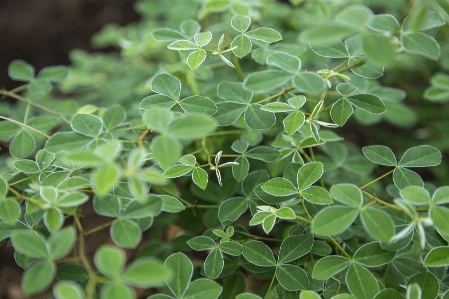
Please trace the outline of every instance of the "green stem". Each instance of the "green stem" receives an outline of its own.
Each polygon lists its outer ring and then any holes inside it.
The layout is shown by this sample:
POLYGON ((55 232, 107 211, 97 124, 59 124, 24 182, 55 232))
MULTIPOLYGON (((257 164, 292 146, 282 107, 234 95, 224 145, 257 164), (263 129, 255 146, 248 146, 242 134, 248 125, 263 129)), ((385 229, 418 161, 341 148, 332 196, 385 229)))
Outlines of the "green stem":
POLYGON ((230 130, 228 131, 221 131, 212 133, 208 135, 208 137, 212 136, 227 135, 239 134, 245 131, 243 130, 230 130))
POLYGON ((189 86, 191 90, 192 95, 198 95, 199 93, 198 85, 196 80, 193 74, 193 71, 189 71, 186 73, 186 77, 187 83, 189 86))
POLYGON ((50 136, 36 129, 18 121, 11 119, 6 117, 0 116, 0 119, 2 119, 15 123, 19 125, 27 128, 35 132, 40 134, 41 135, 47 137, 45 138, 50 138, 50 136))
POLYGON ((245 76, 239 63, 239 60, 237 56, 233 53, 231 55, 231 62, 234 64, 236 73, 240 81, 244 81, 245 77, 245 76))
POLYGON ((189 205, 184 208, 206 208, 204 209, 211 208, 218 208, 221 206, 217 205, 198 205, 194 204, 196 205, 189 205))
POLYGON ((380 180, 385 177, 394 172, 395 169, 393 169, 383 175, 377 178, 366 184, 359 188, 362 189, 363 189, 368 186, 380 180))
POLYGON ((268 296, 270 292, 274 282, 276 275, 276 270, 275 272, 272 279, 268 289, 265 296, 264 295, 264 299, 266 299, 268 296))
POLYGON ((363 194, 364 194, 370 198, 371 199, 382 205, 387 206, 393 209, 403 212, 403 210, 399 207, 393 204, 391 204, 378 198, 375 196, 363 190, 361 190, 363 194))
POLYGON ((84 232, 85 237, 86 236, 96 232, 104 228, 111 226, 112 224, 115 220, 111 221, 110 221, 94 228, 86 232, 84 232))
POLYGON ((282 95, 294 89, 295 88, 294 86, 290 86, 279 92, 275 94, 260 101, 256 102, 256 104, 260 104, 265 102, 270 101, 277 98, 282 95))
POLYGON ((366 60, 361 60, 357 61, 357 62, 345 67, 337 69, 336 72, 341 73, 345 72, 351 69, 362 65, 366 63, 366 60))
POLYGON ((311 224, 311 221, 301 216, 297 215, 295 215, 296 219, 300 220, 309 224, 311 224))
POLYGON ((328 240, 336 246, 340 251, 343 255, 349 259, 351 259, 350 255, 346 252, 336 240, 330 236, 329 235, 328 240))

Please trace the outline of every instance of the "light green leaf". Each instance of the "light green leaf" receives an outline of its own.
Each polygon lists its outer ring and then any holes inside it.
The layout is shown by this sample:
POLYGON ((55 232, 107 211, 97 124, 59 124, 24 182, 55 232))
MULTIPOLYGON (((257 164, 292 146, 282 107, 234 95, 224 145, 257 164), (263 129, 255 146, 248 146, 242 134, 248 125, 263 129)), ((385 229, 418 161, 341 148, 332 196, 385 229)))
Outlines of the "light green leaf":
POLYGON ((278 150, 271 147, 265 146, 258 146, 245 153, 246 157, 259 160, 266 162, 273 162, 279 158, 280 154, 278 150))
POLYGON ((300 294, 300 298, 298 299, 320 299, 321 297, 316 293, 312 291, 302 291, 300 294))
POLYGON ((169 129, 168 132, 173 135, 181 139, 199 139, 214 131, 217 124, 215 120, 209 116, 203 115, 197 114, 199 115, 188 115, 175 122, 169 129))
POLYGON ((197 251, 201 251, 213 248, 215 248, 216 245, 214 240, 208 237, 204 236, 197 236, 187 241, 187 244, 193 249, 197 251))
POLYGON ((1 121, 0 124, 0 139, 4 140, 8 140, 20 130, 20 127, 14 123, 13 123, 6 121, 1 121))
POLYGON ((440 53, 440 47, 437 41, 432 37, 423 33, 419 32, 414 33, 408 32, 402 35, 401 41, 405 51, 413 54, 417 54, 428 58, 434 60, 438 60, 440 53))
POLYGON ((110 230, 111 236, 115 244, 121 247, 126 248, 135 248, 139 243, 141 239, 141 230, 139 226, 134 221, 126 220, 117 220, 113 222, 110 230))
POLYGON ((297 111, 297 112, 292 113, 285 118, 283 122, 284 128, 286 132, 288 135, 292 135, 304 124, 305 118, 304 114, 301 112, 297 111))
POLYGON ((336 255, 325 257, 319 260, 315 265, 312 274, 312 279, 325 280, 338 273, 343 270, 351 263, 350 260, 345 257, 336 255))
POLYGON ((99 135, 102 131, 103 125, 103 121, 97 116, 89 114, 75 114, 71 121, 71 126, 74 131, 80 134, 90 137, 94 137, 99 135))
POLYGON ((144 98, 140 103, 139 105, 139 109, 148 109, 152 107, 161 107, 166 109, 170 109, 176 104, 176 100, 175 100, 170 97, 164 95, 156 94, 144 98))
POLYGON ((257 72, 249 74, 245 79, 244 83, 245 87, 250 90, 258 92, 269 91, 278 87, 288 82, 292 78, 292 74, 279 70, 267 70, 265 71, 257 72))
POLYGON ((112 282, 103 286, 101 290, 101 299, 117 298, 124 299, 135 299, 136 297, 134 291, 129 287, 123 284, 116 282, 112 282))
POLYGON ((270 211, 259 211, 257 212, 256 212, 251 220, 250 219, 249 225, 252 226, 257 225, 264 222, 265 218, 266 218, 273 215, 274 214, 270 211))
POLYGON ((59 231, 54 233, 48 238, 47 245, 49 253, 51 257, 56 259, 61 258, 65 256, 70 253, 73 248, 75 244, 76 238, 76 234, 75 229, 71 226, 67 226, 59 231))
POLYGON ((352 295, 357 298, 364 299, 373 299, 378 291, 378 285, 377 281, 371 272, 362 266, 354 262, 350 267, 347 273, 346 278, 347 285, 352 295))
POLYGON ((83 178, 79 177, 71 177, 67 179, 58 184, 57 189, 66 191, 71 190, 80 189, 86 187, 90 185, 89 181, 83 178))
POLYGON ((422 297, 422 292, 420 286, 416 283, 414 283, 407 286, 406 299, 421 299, 422 297))
POLYGON ((377 299, 403 299, 404 297, 397 291, 394 289, 388 288, 379 292, 374 298, 377 299))
POLYGON ((436 206, 431 208, 430 212, 430 216, 432 220, 435 227, 438 231, 445 239, 449 239, 449 228, 447 224, 447 219, 449 219, 449 209, 444 207, 438 206, 436 206))
POLYGON ((161 195, 159 196, 162 200, 162 206, 161 210, 166 212, 173 213, 177 213, 181 211, 185 210, 185 206, 179 200, 172 196, 166 195, 161 195))
POLYGON ((276 267, 276 276, 278 281, 283 288, 290 291, 307 290, 309 287, 309 281, 308 277, 306 273, 303 269, 299 267, 294 265, 283 264, 276 267))
POLYGON ((322 176, 323 172, 323 164, 320 162, 310 162, 301 167, 298 171, 297 176, 297 180, 299 188, 299 190, 303 190, 305 189, 314 183, 322 176))
POLYGON ((33 66, 22 60, 14 60, 9 64, 8 69, 8 74, 10 78, 14 80, 27 82, 32 80, 35 74, 35 70, 33 66))
POLYGON ((198 46, 195 44, 187 40, 179 40, 171 43, 167 46, 168 49, 175 50, 194 50, 198 49, 198 46))
POLYGON ((371 94, 356 94, 358 95, 353 95, 348 98, 349 101, 358 108, 374 114, 380 114, 385 112, 386 108, 384 104, 378 97, 371 94))
POLYGON ((9 224, 14 224, 18 219, 20 217, 21 211, 19 203, 17 201, 10 198, 8 198, 0 202, 0 218, 4 221, 9 224))
POLYGON ((213 115, 217 110, 217 108, 214 102, 210 99, 206 97, 200 96, 192 96, 186 98, 179 102, 179 104, 183 110, 187 113, 193 114, 196 113, 203 113, 209 115, 213 115))
POLYGON ((204 169, 200 168, 195 168, 193 171, 192 176, 193 182, 202 189, 206 189, 208 182, 208 175, 206 171, 204 169))
POLYGON ((221 203, 218 212, 218 217, 222 222, 225 221, 234 221, 238 219, 247 209, 248 207, 248 203, 246 199, 242 197, 234 197, 236 198, 232 198, 228 199, 221 203))
POLYGON ((265 244, 261 242, 257 241, 247 241, 242 246, 242 253, 246 260, 256 265, 263 267, 272 267, 276 265, 276 261, 275 260, 272 252, 270 248, 265 244))
POLYGON ((357 208, 341 206, 333 206, 321 210, 316 214, 312 222, 312 232, 317 235, 323 236, 336 235, 341 233, 347 229, 355 220, 359 212, 357 208))
POLYGON ((313 237, 310 233, 305 235, 297 235, 286 238, 282 243, 279 252, 278 263, 284 264, 295 260, 305 255, 311 251, 314 242, 313 237))
POLYGON ((235 179, 239 182, 240 182, 247 176, 249 168, 249 162, 247 158, 243 156, 241 157, 239 157, 234 161, 239 164, 237 165, 232 166, 232 172, 235 179))
POLYGON ((166 169, 171 166, 175 164, 179 159, 181 150, 181 145, 175 140, 165 135, 161 135, 153 139, 151 146, 152 151, 154 158, 160 165, 162 169, 166 169))
POLYGON ((422 294, 421 299, 433 299, 437 297, 439 292, 439 282, 435 275, 430 272, 422 272, 413 276, 408 280, 407 285, 411 285, 416 283, 420 288, 422 292, 422 294))
POLYGON ((92 140, 91 138, 84 136, 75 132, 58 132, 51 136, 47 141, 45 145, 46 150, 51 153, 56 153, 64 151, 68 151, 72 152, 81 149, 91 142, 92 140))
POLYGON ((390 251, 383 249, 379 242, 372 242, 374 243, 369 243, 362 246, 358 249, 354 255, 354 261, 368 267, 375 267, 387 264, 392 261, 396 254, 396 251, 390 251))
POLYGON ((441 162, 441 152, 434 147, 427 145, 422 145, 414 147, 407 150, 402 157, 398 165, 402 167, 426 167, 439 165, 441 162))
POLYGON ((285 196, 295 194, 298 192, 294 186, 291 182, 283 178, 274 178, 262 185, 262 189, 266 192, 272 195, 277 196, 285 196))
POLYGON ((165 280, 169 280, 172 276, 171 270, 165 269, 162 263, 151 257, 146 258, 139 258, 129 265, 121 277, 124 282, 130 285, 141 288, 159 287, 165 285, 165 280))
POLYGON ((395 47, 391 38, 385 35, 372 33, 364 33, 362 40, 362 46, 365 53, 369 58, 378 63, 382 65, 387 65, 394 57, 395 51, 395 47))
POLYGON ((155 92, 159 94, 164 95, 171 98, 175 100, 178 100, 180 95, 181 87, 181 82, 175 77, 169 74, 159 74, 154 77, 151 84, 151 89, 155 92))
POLYGON ((270 128, 275 124, 276 118, 274 114, 270 112, 265 111, 261 109, 262 106, 258 104, 251 104, 247 109, 244 117, 245 121, 250 128, 257 130, 266 130, 270 128))
POLYGON ((369 234, 376 239, 384 242, 388 242, 392 238, 395 233, 395 227, 393 221, 389 215, 385 212, 379 209, 374 209, 368 208, 362 210, 360 217, 363 225, 369 234))
POLYGON ((362 148, 362 150, 365 156, 371 161, 377 164, 389 166, 395 166, 397 165, 397 161, 395 156, 391 149, 385 146, 377 145, 373 145, 375 146, 367 146, 362 148))
POLYGON ((259 296, 254 294, 247 293, 243 293, 238 295, 234 298, 237 299, 263 299, 259 296))
POLYGON ((252 91, 245 89, 242 83, 236 82, 221 81, 217 88, 217 93, 219 97, 227 101, 227 102, 231 102, 247 104, 251 101, 253 95, 252 91))
POLYGON ((300 72, 302 73, 297 73, 293 81, 294 85, 301 91, 307 93, 316 93, 321 91, 325 89, 325 83, 321 76, 315 73, 309 72, 300 72))
POLYGON ((431 203, 431 201, 430 196, 428 191, 422 187, 416 186, 409 186, 400 190, 401 196, 405 199, 411 203, 415 205, 427 205, 431 203))
POLYGON ((262 110, 274 113, 283 112, 295 112, 296 110, 296 108, 292 107, 292 106, 285 103, 279 102, 272 102, 274 103, 269 103, 261 107, 262 110))
POLYGON ((8 185, 6 181, 1 177, 0 178, 0 197, 2 197, 6 195, 8 191, 8 185))
POLYGON ((399 23, 393 15, 389 14, 377 14, 379 15, 374 15, 371 22, 368 26, 378 31, 383 31, 387 32, 394 33, 398 32, 400 30, 400 26, 399 23))
POLYGON ((27 131, 23 130, 21 130, 12 140, 9 146, 9 149, 11 156, 20 159, 26 158, 28 156, 34 151, 35 147, 35 141, 34 137, 30 135, 27 131))
POLYGON ((162 42, 169 41, 174 41, 179 40, 186 37, 180 32, 169 28, 159 28, 152 31, 151 34, 155 40, 162 42))
POLYGON ((333 104, 330 112, 332 120, 337 124, 342 127, 353 113, 353 109, 349 102, 345 99, 341 99, 339 100, 333 104))
POLYGON ((334 22, 329 22, 325 23, 321 23, 320 25, 308 28, 302 32, 301 37, 302 42, 314 44, 331 44, 335 43, 335 40, 340 40, 356 32, 353 27, 348 25, 334 22))
POLYGON ((221 242, 218 247, 223 252, 229 254, 229 255, 238 256, 242 254, 242 245, 236 242, 232 241, 228 241, 226 242, 221 242))
POLYGON ((234 15, 231 20, 231 26, 236 30, 242 33, 247 31, 251 23, 251 19, 249 17, 242 15, 234 15))
POLYGON ((39 71, 38 78, 49 82, 59 82, 66 78, 67 74, 68 74, 68 70, 67 66, 59 65, 60 66, 55 66, 45 67, 39 71))
POLYGON ((296 216, 294 212, 291 208, 287 207, 283 207, 278 210, 277 210, 275 215, 276 215, 277 218, 286 219, 295 219, 296 217, 296 216))
POLYGON ((63 224, 64 220, 64 216, 58 209, 54 208, 47 210, 44 215, 44 222, 48 230, 52 233, 53 233, 61 228, 63 224))
POLYGON ((266 234, 269 234, 270 232, 273 228, 275 224, 276 220, 276 216, 273 214, 266 217, 264 218, 262 223, 262 227, 266 234))
POLYGON ((144 123, 148 128, 157 132, 164 132, 172 121, 173 119, 173 114, 171 111, 164 108, 155 106, 156 107, 151 107, 143 113, 142 119, 144 123))
POLYGON ((353 207, 361 207, 363 202, 363 197, 362 193, 358 187, 354 185, 350 184, 336 184, 331 187, 330 191, 330 195, 337 201, 343 204, 353 207))
POLYGON ((431 249, 429 253, 426 256, 424 260, 424 266, 429 267, 435 267, 448 266, 449 264, 449 247, 445 246, 446 247, 442 246, 443 247, 438 247, 431 249))
POLYGON ((311 203, 321 205, 330 204, 334 203, 330 195, 324 188, 316 186, 311 187, 301 191, 301 196, 309 202, 311 203))
POLYGON ((351 67, 351 71, 355 74, 364 78, 372 79, 376 79, 384 75, 384 67, 381 65, 376 63, 369 60, 365 61, 363 57, 352 57, 348 62, 348 66, 352 66, 358 64, 362 64, 360 65, 355 67, 351 67))
POLYGON ((222 291, 222 287, 217 283, 211 280, 201 278, 192 282, 189 286, 184 295, 183 299, 217 299, 222 291))
POLYGON ((108 277, 115 277, 121 274, 125 268, 126 260, 126 256, 124 251, 120 249, 110 245, 102 245, 96 252, 94 258, 95 266, 100 272, 108 277))
POLYGON ((232 42, 231 47, 234 48, 232 51, 237 57, 242 58, 247 55, 250 51, 252 47, 252 44, 251 39, 244 35, 237 35, 232 42))
POLYGON ((336 58, 344 58, 348 57, 348 53, 346 47, 343 42, 339 41, 341 40, 336 40, 332 41, 332 40, 327 43, 322 44, 320 43, 314 43, 310 45, 311 49, 318 55, 325 57, 336 58))
POLYGON ((162 201, 160 197, 154 195, 150 195, 146 200, 142 202, 138 200, 134 200, 128 203, 121 215, 123 219, 140 219, 155 216, 159 214, 162 208, 162 201))
POLYGON ((276 41, 282 40, 282 36, 275 30, 270 28, 262 27, 246 32, 247 36, 253 39, 260 40, 269 43, 278 42, 276 41))
POLYGON ((177 298, 185 298, 183 296, 186 290, 189 285, 193 272, 193 265, 189 258, 184 254, 180 252, 171 255, 165 260, 164 267, 169 270, 174 274, 172 279, 166 281, 167 285, 173 293, 177 298))
POLYGON ((224 266, 224 260, 221 253, 219 249, 214 249, 207 257, 204 264, 204 271, 209 278, 214 279, 218 277, 222 271, 224 266))
POLYGON ((301 62, 299 58, 295 56, 286 53, 280 52, 276 52, 271 54, 267 57, 266 62, 269 65, 275 66, 285 71, 292 73, 298 72, 300 70, 301 66, 301 62))
POLYGON ((56 268, 53 262, 47 259, 43 259, 31 265, 25 272, 22 279, 22 290, 25 295, 33 295, 38 293, 46 289, 50 285, 54 278, 56 270, 56 268))
POLYGON ((84 299, 85 295, 84 291, 81 287, 81 286, 74 282, 66 281, 61 281, 56 284, 53 288, 53 293, 56 299, 84 299))
POLYGON ((201 26, 197 21, 189 19, 182 22, 180 26, 181 31, 185 34, 190 38, 192 38, 195 34, 199 32, 201 28, 201 26))
POLYGON ((118 198, 112 195, 107 195, 102 197, 96 196, 94 197, 93 202, 93 206, 96 213, 100 215, 111 217, 117 217, 119 214, 121 209, 120 204, 120 202, 118 198))
POLYGON ((106 194, 115 186, 119 179, 121 174, 121 170, 119 168, 116 164, 110 163, 112 164, 108 164, 103 168, 102 168, 96 172, 92 175, 92 184, 97 192, 97 194, 101 196, 106 194))
POLYGON ((402 189, 408 186, 419 186, 423 187, 424 185, 422 178, 415 172, 405 168, 399 167, 394 170, 393 175, 393 180, 396 186, 400 189, 402 189))
POLYGON ((185 165, 176 165, 169 167, 164 173, 163 175, 168 178, 174 178, 182 176, 190 172, 190 171, 195 168, 193 166, 185 165))
POLYGON ((207 31, 205 32, 198 33, 194 36, 194 40, 197 45, 201 47, 208 45, 212 38, 212 36, 211 32, 207 31))
MULTIPOLYGON (((449 186, 445 186, 441 187, 436 190, 435 191, 432 197, 432 200, 433 204, 442 204, 449 203, 449 186)), ((1 195, 1 191, 0 193, 1 195)))
POLYGON ((195 69, 203 63, 207 56, 206 51, 202 49, 198 49, 198 50, 190 54, 189 55, 187 58, 187 62, 189 66, 191 69, 195 69))
POLYGON ((337 21, 344 23, 358 29, 364 27, 365 25, 370 23, 371 18, 373 14, 371 10, 367 7, 362 5, 353 5, 348 7, 347 7, 338 13, 336 17, 337 21))

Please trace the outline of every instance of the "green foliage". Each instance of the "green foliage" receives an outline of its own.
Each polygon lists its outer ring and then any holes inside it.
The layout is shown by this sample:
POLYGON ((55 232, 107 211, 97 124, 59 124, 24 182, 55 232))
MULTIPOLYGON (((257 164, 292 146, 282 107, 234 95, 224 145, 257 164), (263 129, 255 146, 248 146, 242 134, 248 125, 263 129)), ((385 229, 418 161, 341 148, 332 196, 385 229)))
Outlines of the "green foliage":
POLYGON ((143 18, 137 25, 107 26, 91 39, 95 47, 113 46, 121 51, 117 55, 91 54, 75 49, 70 54, 72 65, 47 67, 37 72, 24 60, 11 61, 8 72, 11 79, 26 83, 12 91, 0 90, 1 97, 13 100, 0 102, 0 137, 3 153, 0 160, 0 244, 11 244, 17 264, 24 269, 21 289, 26 296, 51 292, 55 299, 163 298, 188 299, 259 299, 263 298, 344 299, 449 298, 449 249, 448 122, 444 104, 449 101, 448 6, 444 1, 358 1, 290 1, 292 6, 273 1, 177 0, 138 0, 134 7, 143 18))

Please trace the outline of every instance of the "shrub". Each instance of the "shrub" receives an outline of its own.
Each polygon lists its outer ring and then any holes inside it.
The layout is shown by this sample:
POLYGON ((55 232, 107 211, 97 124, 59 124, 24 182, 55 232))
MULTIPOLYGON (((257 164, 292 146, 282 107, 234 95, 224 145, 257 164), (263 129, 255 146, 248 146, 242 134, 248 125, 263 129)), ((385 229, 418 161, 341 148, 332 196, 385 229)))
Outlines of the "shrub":
POLYGON ((247 299, 264 298, 364 298, 449 298, 447 267, 449 263, 449 186, 440 186, 448 179, 447 161, 434 172, 417 170, 441 164, 441 149, 447 149, 447 110, 434 128, 429 123, 448 100, 449 77, 442 72, 448 69, 448 7, 445 1, 365 1, 365 5, 355 5, 353 1, 292 1, 291 6, 272 1, 174 0, 136 2, 136 10, 143 16, 141 22, 123 27, 109 25, 91 39, 96 47, 115 46, 121 54, 91 54, 75 49, 70 54, 73 65, 43 68, 36 76, 34 68, 20 59, 10 63, 9 76, 26 84, 0 94, 12 100, 1 104, 0 138, 9 149, 0 162, 0 241, 14 247, 17 264, 24 269, 22 291, 28 296, 51 290, 56 299, 109 298, 247 299), (109 229, 112 241, 96 246, 92 235, 99 236, 109 229))

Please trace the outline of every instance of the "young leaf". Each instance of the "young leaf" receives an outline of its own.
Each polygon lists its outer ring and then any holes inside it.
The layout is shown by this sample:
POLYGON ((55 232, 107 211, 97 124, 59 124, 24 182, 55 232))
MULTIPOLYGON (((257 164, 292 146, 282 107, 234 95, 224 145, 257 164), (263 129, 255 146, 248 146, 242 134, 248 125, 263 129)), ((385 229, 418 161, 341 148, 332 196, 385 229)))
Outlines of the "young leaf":
POLYGON ((161 168, 166 169, 174 164, 179 160, 181 148, 180 144, 175 140, 165 135, 161 135, 156 137, 152 142, 151 147, 155 160, 160 164, 161 168))
POLYGON ((284 128, 286 132, 288 135, 292 135, 304 124, 305 118, 304 114, 301 112, 297 111, 297 112, 292 113, 285 118, 283 122, 284 128))
POLYGON ((246 32, 249 27, 251 23, 251 19, 249 17, 242 15, 234 15, 231 20, 231 26, 236 30, 242 33, 246 32))
POLYGON ((53 293, 56 299, 84 299, 85 297, 85 293, 82 287, 74 282, 68 281, 61 281, 56 284, 53 288, 53 293))
POLYGON ((342 127, 353 113, 353 110, 352 105, 350 105, 348 101, 344 99, 340 99, 332 105, 331 112, 331 117, 333 121, 337 124, 342 127))
POLYGON ((262 223, 262 227, 266 234, 269 234, 270 232, 273 228, 276 222, 276 215, 272 214, 267 217, 264 218, 262 223))
POLYGON ((314 183, 322 176, 323 172, 323 164, 320 162, 310 162, 301 167, 298 171, 297 176, 297 180, 299 188, 299 190, 303 190, 305 189, 314 183))
POLYGON ((186 50, 193 50, 198 49, 198 46, 195 44, 187 40, 180 40, 170 43, 167 47, 168 49, 175 50, 181 50, 179 51, 186 50))
POLYGON ((209 116, 197 114, 198 115, 188 115, 175 122, 169 129, 168 132, 178 138, 185 139, 197 139, 201 138, 214 131, 217 125, 215 120, 209 116))
POLYGON ((162 200, 162 206, 161 210, 166 212, 173 213, 178 213, 181 211, 185 210, 185 206, 179 200, 172 196, 166 195, 161 195, 159 196, 162 200))
POLYGON ((240 35, 236 37, 235 37, 233 41, 232 42, 231 47, 235 49, 232 50, 237 57, 242 58, 247 55, 250 51, 252 47, 252 44, 251 39, 244 35, 240 35))
POLYGON ((202 189, 206 189, 208 182, 208 175, 206 171, 204 169, 200 168, 195 168, 193 171, 192 178, 194 183, 202 189))
POLYGON ((282 112, 293 112, 297 110, 293 107, 285 103, 279 102, 272 102, 274 103, 269 103, 261 107, 262 110, 275 113, 282 112))
POLYGON ((165 177, 170 178, 174 178, 182 176, 190 172, 190 171, 195 168, 193 166, 185 165, 174 165, 167 169, 163 174, 165 177))
POLYGON ((201 47, 208 45, 212 38, 212 36, 211 32, 207 31, 205 32, 198 33, 194 36, 194 40, 197 45, 201 47))
POLYGON ((98 195, 104 195, 108 193, 115 185, 120 177, 121 171, 118 166, 119 165, 113 164, 109 164, 102 168, 96 172, 92 176, 92 184, 96 190, 98 195))
POLYGON ((269 43, 278 42, 276 41, 282 40, 282 36, 276 31, 270 28, 262 27, 255 29, 245 33, 247 36, 253 39, 260 40, 269 43))
POLYGON ((207 250, 208 249, 215 248, 216 245, 214 240, 208 237, 204 236, 197 236, 187 241, 187 244, 193 249, 197 251, 207 250))
POLYGON ((433 204, 442 204, 449 203, 449 186, 443 186, 445 187, 441 187, 436 190, 435 191, 432 197, 432 200, 433 204))

